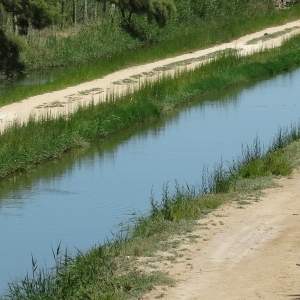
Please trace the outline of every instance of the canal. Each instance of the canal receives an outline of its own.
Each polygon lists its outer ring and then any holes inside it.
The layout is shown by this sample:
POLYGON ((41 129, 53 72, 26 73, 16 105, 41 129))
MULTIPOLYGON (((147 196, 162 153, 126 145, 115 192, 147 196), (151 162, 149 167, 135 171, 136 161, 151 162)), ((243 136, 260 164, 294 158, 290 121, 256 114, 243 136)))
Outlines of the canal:
POLYGON ((89 149, 79 149, 72 152, 22 175, 0 183, 0 293, 5 290, 8 282, 25 275, 31 268, 31 255, 38 261, 39 265, 51 267, 53 263, 52 252, 59 244, 72 252, 77 248, 84 251, 110 237, 121 228, 118 225, 131 219, 134 214, 143 214, 149 212, 151 192, 159 201, 164 184, 168 184, 171 192, 174 188, 176 180, 181 186, 187 184, 195 186, 200 184, 204 165, 212 167, 221 160, 229 161, 241 154, 241 145, 250 144, 257 136, 267 147, 280 126, 287 126, 299 120, 300 83, 300 69, 288 74, 281 75, 259 83, 221 94, 213 99, 197 99, 191 104, 181 107, 165 118, 155 122, 122 132, 108 141, 94 144, 89 149))

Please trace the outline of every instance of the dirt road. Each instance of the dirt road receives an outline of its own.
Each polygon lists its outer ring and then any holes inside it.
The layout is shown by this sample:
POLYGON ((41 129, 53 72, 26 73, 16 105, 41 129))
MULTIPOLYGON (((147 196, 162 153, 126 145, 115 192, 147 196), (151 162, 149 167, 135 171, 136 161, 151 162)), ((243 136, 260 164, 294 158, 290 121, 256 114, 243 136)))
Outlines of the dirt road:
POLYGON ((227 300, 264 299, 273 300, 288 299, 293 300, 300 299, 300 172, 299 170, 290 177, 278 180, 279 187, 267 189, 260 201, 238 207, 233 203, 226 204, 199 222, 199 227, 193 235, 198 236, 197 243, 184 243, 180 248, 184 254, 177 263, 160 265, 160 269, 168 272, 174 278, 178 280, 178 284, 171 288, 159 288, 142 299, 153 299, 159 297, 165 300, 227 300))
POLYGON ((133 67, 110 74, 102 78, 58 91, 28 98, 20 102, 5 106, 0 108, 0 132, 17 120, 20 122, 26 122, 31 115, 37 118, 46 114, 50 115, 54 117, 61 113, 65 115, 75 111, 79 105, 83 105, 87 104, 93 100, 95 103, 105 101, 110 94, 121 95, 137 88, 147 81, 155 79, 163 75, 171 75, 181 70, 185 70, 194 68, 216 57, 222 51, 229 49, 236 49, 240 55, 247 55, 266 48, 277 47, 286 39, 295 34, 300 33, 300 20, 283 25, 265 29, 259 32, 242 37, 234 41, 210 48, 147 64, 133 67))

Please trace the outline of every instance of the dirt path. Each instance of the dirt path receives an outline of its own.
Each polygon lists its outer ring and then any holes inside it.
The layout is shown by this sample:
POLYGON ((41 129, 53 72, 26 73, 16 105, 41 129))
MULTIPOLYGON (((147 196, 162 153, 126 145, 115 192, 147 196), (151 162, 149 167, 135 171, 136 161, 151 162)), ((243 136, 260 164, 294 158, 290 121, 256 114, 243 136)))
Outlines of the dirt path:
POLYGON ((0 108, 0 133, 17 119, 20 122, 26 122, 31 115, 37 118, 46 114, 53 116, 60 114, 68 114, 74 112, 78 107, 78 105, 84 105, 93 100, 95 103, 106 100, 109 95, 113 93, 117 96, 139 87, 148 80, 153 80, 164 74, 173 74, 177 71, 194 68, 206 62, 220 54, 220 51, 227 49, 235 49, 242 55, 246 55, 265 48, 275 47, 280 45, 282 41, 297 33, 300 33, 300 20, 283 25, 266 29, 259 32, 242 37, 234 41, 206 49, 190 53, 148 64, 133 67, 113 73, 99 79, 62 90, 31 97, 20 102, 5 106, 0 108))
POLYGON ((237 208, 237 204, 231 203, 227 204, 200 221, 198 231, 191 233, 198 237, 196 243, 186 243, 180 246, 183 256, 175 263, 161 263, 159 268, 167 272, 180 282, 173 288, 159 288, 142 299, 152 299, 161 298, 165 300, 215 300, 220 299, 224 300, 265 299, 273 300, 288 299, 293 300, 300 299, 300 170, 289 178, 278 180, 279 186, 275 188, 267 189, 260 201, 237 208))

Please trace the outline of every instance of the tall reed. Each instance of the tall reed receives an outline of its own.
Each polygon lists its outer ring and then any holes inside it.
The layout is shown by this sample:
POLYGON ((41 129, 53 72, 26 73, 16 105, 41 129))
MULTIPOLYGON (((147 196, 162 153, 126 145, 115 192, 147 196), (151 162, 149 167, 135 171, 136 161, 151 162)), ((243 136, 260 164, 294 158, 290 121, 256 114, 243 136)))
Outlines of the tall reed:
MULTIPOLYGON (((182 74, 177 74, 175 78, 163 77, 157 82, 149 82, 138 91, 117 100, 112 98, 108 102, 95 105, 91 103, 88 107, 81 107, 78 111, 67 118, 61 117, 53 119, 49 116, 37 122, 32 119, 27 125, 15 123, 11 128, 0 135, 0 179, 10 174, 20 172, 55 157, 59 156, 73 148, 83 146, 95 139, 102 139, 141 122, 145 122, 152 118, 157 118, 179 104, 189 101, 193 101, 194 97, 200 97, 241 84, 247 84, 259 79, 263 79, 282 71, 290 70, 300 64, 300 55, 298 49, 300 42, 300 37, 296 37, 283 48, 256 54, 251 57, 240 57, 235 53, 230 53, 222 56, 211 63, 193 71, 182 74)), ((216 176, 221 175, 216 172, 216 176)))

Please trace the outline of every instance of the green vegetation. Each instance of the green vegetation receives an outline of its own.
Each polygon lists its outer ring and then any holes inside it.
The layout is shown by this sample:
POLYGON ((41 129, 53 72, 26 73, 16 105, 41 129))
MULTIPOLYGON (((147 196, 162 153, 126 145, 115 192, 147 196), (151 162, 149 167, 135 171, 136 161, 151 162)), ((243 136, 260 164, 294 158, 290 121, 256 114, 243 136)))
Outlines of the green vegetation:
MULTIPOLYGON (((58 89, 64 86, 96 78, 117 69, 147 61, 151 61, 184 52, 202 48, 222 42, 226 42, 244 34, 258 30, 274 24, 278 25, 288 21, 298 19, 300 6, 296 5, 287 10, 276 11, 272 1, 259 0, 251 1, 193 1, 174 0, 177 13, 172 15, 163 28, 150 21, 162 15, 167 15, 174 11, 173 5, 167 1, 143 1, 146 10, 151 12, 149 18, 145 14, 136 13, 136 9, 130 8, 129 13, 133 13, 134 17, 131 17, 130 28, 123 22, 122 9, 110 10, 112 2, 119 4, 127 1, 112 1, 106 5, 107 1, 103 1, 103 11, 96 1, 89 0, 87 13, 78 9, 77 13, 83 17, 73 24, 72 20, 73 10, 72 1, 58 1, 61 6, 61 14, 52 18, 52 26, 41 31, 30 27, 26 36, 15 36, 14 40, 23 45, 19 61, 24 64, 26 74, 63 66, 77 65, 79 69, 69 71, 69 75, 60 76, 57 81, 43 90, 58 89), (71 72, 77 72, 76 79, 71 79, 71 72), (87 67, 86 62, 94 61, 87 67), (65 84, 60 83, 61 79, 65 84)), ((13 17, 0 6, 0 11, 6 12, 0 26, 10 39, 13 26, 13 17)), ((52 8, 50 16, 54 15, 52 8)))
POLYGON ((0 144, 4 146, 0 147, 0 179, 12 174, 16 174, 52 158, 56 157, 73 148, 83 146, 96 139, 103 139, 121 130, 148 120, 152 118, 157 118, 182 102, 192 101, 195 94, 198 98, 222 89, 226 89, 239 84, 246 84, 257 80, 266 78, 284 71, 289 71, 300 64, 300 55, 299 51, 300 37, 298 36, 287 42, 283 47, 256 54, 250 57, 239 57, 236 52, 224 54, 209 64, 190 72, 179 75, 174 79, 166 77, 154 83, 149 83, 138 91, 118 99, 108 99, 107 103, 92 104, 87 107, 81 107, 78 111, 67 118, 61 117, 57 119, 46 118, 37 122, 31 120, 27 125, 15 124, 0 136, 0 144))
POLYGON ((120 240, 90 250, 89 252, 84 254, 79 251, 75 257, 69 256, 67 252, 63 253, 60 252, 60 247, 53 253, 56 260, 55 268, 51 271, 39 270, 36 260, 32 259, 32 274, 28 275, 18 283, 13 283, 9 286, 10 292, 2 299, 41 299, 45 300, 90 299, 117 300, 137 298, 140 295, 152 289, 155 284, 173 284, 172 280, 163 274, 156 272, 149 274, 142 274, 132 267, 132 259, 127 259, 124 255, 124 249, 120 240))
POLYGON ((175 13, 176 9, 172 0, 150 0, 152 1, 136 0, 131 1, 125 0, 111 0, 112 4, 116 5, 120 10, 122 18, 122 24, 123 28, 125 28, 127 32, 131 34, 135 37, 139 38, 140 34, 133 25, 133 14, 146 14, 149 22, 154 21, 161 27, 165 26, 168 19, 175 13))
POLYGON ((59 14, 58 0, 12 0, 0 0, 0 11, 1 15, 0 22, 0 61, 1 59, 0 70, 6 78, 11 78, 23 72, 25 68, 25 63, 20 62, 19 55, 22 49, 21 44, 25 45, 25 43, 5 30, 4 21, 4 15, 10 18, 13 34, 27 35, 30 26, 37 29, 42 29, 51 25, 53 21, 59 14))
MULTIPOLYGON (((185 238, 196 239, 186 234, 192 232, 195 220, 205 215, 226 201, 235 200, 241 204, 257 198, 257 193, 264 187, 271 185, 269 179, 290 174, 299 159, 299 148, 300 124, 287 129, 281 129, 266 153, 261 147, 257 138, 251 146, 244 146, 241 156, 226 167, 222 162, 210 173, 204 168, 202 186, 199 192, 192 186, 178 187, 171 196, 166 185, 161 202, 151 199, 152 209, 148 216, 142 216, 132 220, 114 239, 85 253, 79 252, 75 255, 70 255, 59 248, 53 253, 56 260, 55 266, 51 269, 39 269, 36 261, 32 258, 32 273, 8 285, 8 290, 0 299, 52 299, 128 299, 137 298, 158 284, 175 284, 170 278, 147 265, 146 271, 140 269, 138 258, 154 256, 155 251, 169 249, 167 238, 175 234, 185 238), (262 175, 269 180, 260 180, 262 175)), ((225 41, 259 28, 297 18, 300 6, 284 11, 273 11, 268 1, 235 1, 235 5, 227 1, 190 1, 190 6, 176 0, 177 14, 162 30, 154 26, 141 15, 136 18, 135 25, 140 27, 142 39, 135 39, 123 32, 116 19, 112 23, 109 18, 95 24, 89 23, 79 28, 75 27, 62 32, 31 32, 24 38, 30 47, 22 52, 21 61, 32 71, 40 68, 44 62, 46 68, 87 61, 88 57, 102 60, 77 69, 77 73, 63 75, 51 83, 37 87, 23 88, 0 97, 1 104, 17 101, 30 95, 61 88, 68 85, 95 78, 127 65, 147 61, 225 41), (108 29, 117 34, 106 35, 108 29), (109 49, 107 41, 113 41, 109 49), (186 12, 193 7, 191 14, 186 12)), ((53 119, 49 116, 39 121, 30 120, 28 124, 14 124, 0 136, 0 179, 4 180, 52 158, 61 156, 75 147, 84 147, 94 140, 106 138, 122 130, 153 118, 158 118, 183 102, 192 101, 219 90, 250 83, 290 70, 300 65, 300 36, 285 43, 281 48, 266 51, 247 57, 239 57, 236 52, 222 54, 210 64, 193 71, 178 75, 174 79, 166 77, 155 83, 149 83, 140 90, 121 99, 110 99, 105 103, 80 108, 76 113, 64 118, 53 119)), ((62 27, 67 27, 67 9, 63 14, 62 27)), ((170 247, 177 248, 175 241, 170 247)))
POLYGON ((15 73, 19 74, 23 72, 25 67, 23 63, 20 62, 20 53, 21 45, 15 40, 11 37, 10 39, 1 29, 0 27, 0 69, 6 78, 14 77, 14 73, 15 73))
POLYGON ((193 229, 196 225, 195 221, 212 211, 227 201, 236 201, 240 205, 249 204, 251 200, 257 201, 262 188, 272 186, 272 179, 277 176, 290 174, 294 167, 299 166, 300 150, 300 123, 288 129, 280 129, 268 150, 264 153, 257 138, 252 145, 244 147, 240 158, 224 169, 221 163, 210 173, 204 173, 202 188, 199 190, 191 186, 181 187, 177 185, 174 195, 169 193, 165 185, 161 203, 156 202, 152 197, 151 201, 152 209, 148 216, 140 216, 132 219, 114 239, 92 249, 85 253, 78 251, 76 255, 69 255, 67 250, 62 252, 59 246, 53 253, 55 260, 55 266, 51 269, 39 269, 37 262, 32 257, 32 272, 23 278, 9 284, 7 292, 0 298, 1 300, 46 299, 66 300, 71 299, 137 299, 156 285, 173 285, 174 281, 166 274, 156 271, 155 260, 158 259, 156 251, 166 251, 171 255, 167 258, 173 263, 180 256, 176 250, 183 240, 196 241, 199 237, 192 234, 193 229), (177 238, 169 240, 174 234, 177 238), (260 176, 264 176, 268 180, 263 180, 260 176))
MULTIPOLYGON (((92 249, 86 253, 78 252, 75 256, 58 250, 53 254, 57 261, 53 269, 39 269, 36 261, 32 259, 32 273, 10 284, 5 295, 0 296, 0 300, 17 299, 127 299, 136 298, 160 284, 175 284, 170 277, 156 271, 155 264, 147 263, 141 266, 138 258, 154 256, 157 250, 177 249, 178 243, 167 242, 168 236, 182 234, 181 239, 195 239, 190 234, 195 224, 194 220, 202 217, 226 201, 235 200, 241 206, 253 200, 257 200, 261 189, 272 185, 271 179, 275 176, 289 175, 299 161, 299 143, 300 129, 300 124, 287 129, 280 130, 268 150, 264 152, 257 138, 252 145, 243 147, 242 155, 227 166, 222 163, 216 166, 212 173, 203 170, 202 186, 200 190, 190 186, 182 187, 178 186, 174 194, 170 195, 166 186, 160 203, 151 198, 152 209, 149 215, 139 217, 126 225, 115 239, 92 249), (263 176, 268 179, 262 180, 259 176, 263 176)), ((46 119, 37 123, 32 121, 25 125, 14 124, 12 128, 0 136, 1 149, 0 154, 1 177, 21 172, 43 161, 60 155, 74 147, 82 147, 94 139, 105 138, 119 131, 152 118, 158 117, 181 103, 209 94, 213 94, 216 90, 229 88, 236 85, 250 83, 259 79, 266 78, 283 71, 288 71, 299 65, 300 61, 299 53, 300 37, 298 36, 285 43, 281 48, 259 53, 249 57, 238 57, 236 52, 225 54, 211 63, 197 70, 179 75, 174 79, 164 78, 155 83, 150 83, 136 93, 117 100, 111 99, 106 103, 82 108, 68 118, 46 119)), ((176 256, 170 256, 170 260, 176 260, 176 256)))
MULTIPOLYGON (((0 7, 3 14, 7 14, 10 18, 12 28, 15 34, 27 35, 30 26, 37 29, 42 29, 50 26, 53 22, 59 15, 60 9, 58 0, 30 0, 0 0, 0 7)), ((4 20, 1 20, 1 27, 4 27, 4 20)))

